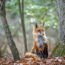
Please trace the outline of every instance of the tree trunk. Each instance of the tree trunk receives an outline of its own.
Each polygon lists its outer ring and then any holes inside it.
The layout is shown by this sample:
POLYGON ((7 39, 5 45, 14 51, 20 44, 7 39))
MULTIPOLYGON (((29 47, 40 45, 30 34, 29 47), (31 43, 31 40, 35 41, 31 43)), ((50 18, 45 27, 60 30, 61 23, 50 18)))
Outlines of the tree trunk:
POLYGON ((27 40, 26 40, 26 31, 25 31, 25 24, 24 24, 24 0, 22 0, 22 7, 21 7, 20 0, 18 0, 19 12, 20 13, 20 18, 21 18, 21 25, 22 25, 22 29, 23 29, 24 45, 25 46, 25 52, 27 52, 27 40), (22 8, 22 9, 21 9, 22 8))
POLYGON ((11 35, 11 32, 10 32, 8 24, 6 18, 5 3, 5 0, 0 0, 0 16, 2 20, 3 25, 5 33, 7 38, 8 44, 10 48, 13 55, 14 60, 16 61, 20 59, 19 56, 19 54, 15 44, 11 35))
POLYGON ((61 43, 65 44, 65 0, 57 0, 58 7, 58 11, 59 21, 59 30, 58 28, 59 34, 59 39, 63 42, 61 43))

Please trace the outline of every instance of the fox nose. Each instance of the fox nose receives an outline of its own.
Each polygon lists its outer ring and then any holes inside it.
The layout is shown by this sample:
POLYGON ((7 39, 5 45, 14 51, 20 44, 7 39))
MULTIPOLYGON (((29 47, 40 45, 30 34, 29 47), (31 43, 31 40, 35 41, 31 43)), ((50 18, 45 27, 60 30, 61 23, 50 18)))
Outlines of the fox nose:
POLYGON ((42 38, 42 35, 38 36, 41 38, 42 38))

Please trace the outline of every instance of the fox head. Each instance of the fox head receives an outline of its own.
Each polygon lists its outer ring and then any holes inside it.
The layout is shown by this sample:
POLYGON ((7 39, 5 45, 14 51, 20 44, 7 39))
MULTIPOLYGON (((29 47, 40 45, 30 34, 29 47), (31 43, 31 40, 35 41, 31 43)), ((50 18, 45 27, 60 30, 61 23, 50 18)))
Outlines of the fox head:
POLYGON ((38 24, 36 23, 33 28, 33 36, 34 42, 35 40, 38 44, 38 46, 45 44, 46 44, 46 39, 45 41, 46 36, 44 28, 44 25, 40 24, 38 24))

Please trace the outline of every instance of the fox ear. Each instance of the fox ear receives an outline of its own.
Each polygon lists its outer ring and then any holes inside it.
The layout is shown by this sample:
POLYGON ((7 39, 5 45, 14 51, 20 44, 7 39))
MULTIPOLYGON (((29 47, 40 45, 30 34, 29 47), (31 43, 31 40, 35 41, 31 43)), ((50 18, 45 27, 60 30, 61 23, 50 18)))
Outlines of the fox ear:
POLYGON ((36 22, 35 25, 36 29, 38 26, 38 24, 36 22))

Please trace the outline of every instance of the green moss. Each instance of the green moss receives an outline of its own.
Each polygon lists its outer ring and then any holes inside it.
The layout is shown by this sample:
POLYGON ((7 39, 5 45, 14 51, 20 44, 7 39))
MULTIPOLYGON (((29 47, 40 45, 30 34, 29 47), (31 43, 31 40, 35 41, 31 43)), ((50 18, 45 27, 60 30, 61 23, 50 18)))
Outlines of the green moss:
POLYGON ((65 45, 59 44, 58 45, 57 44, 53 50, 52 54, 54 55, 52 56, 64 56, 65 54, 65 45))

